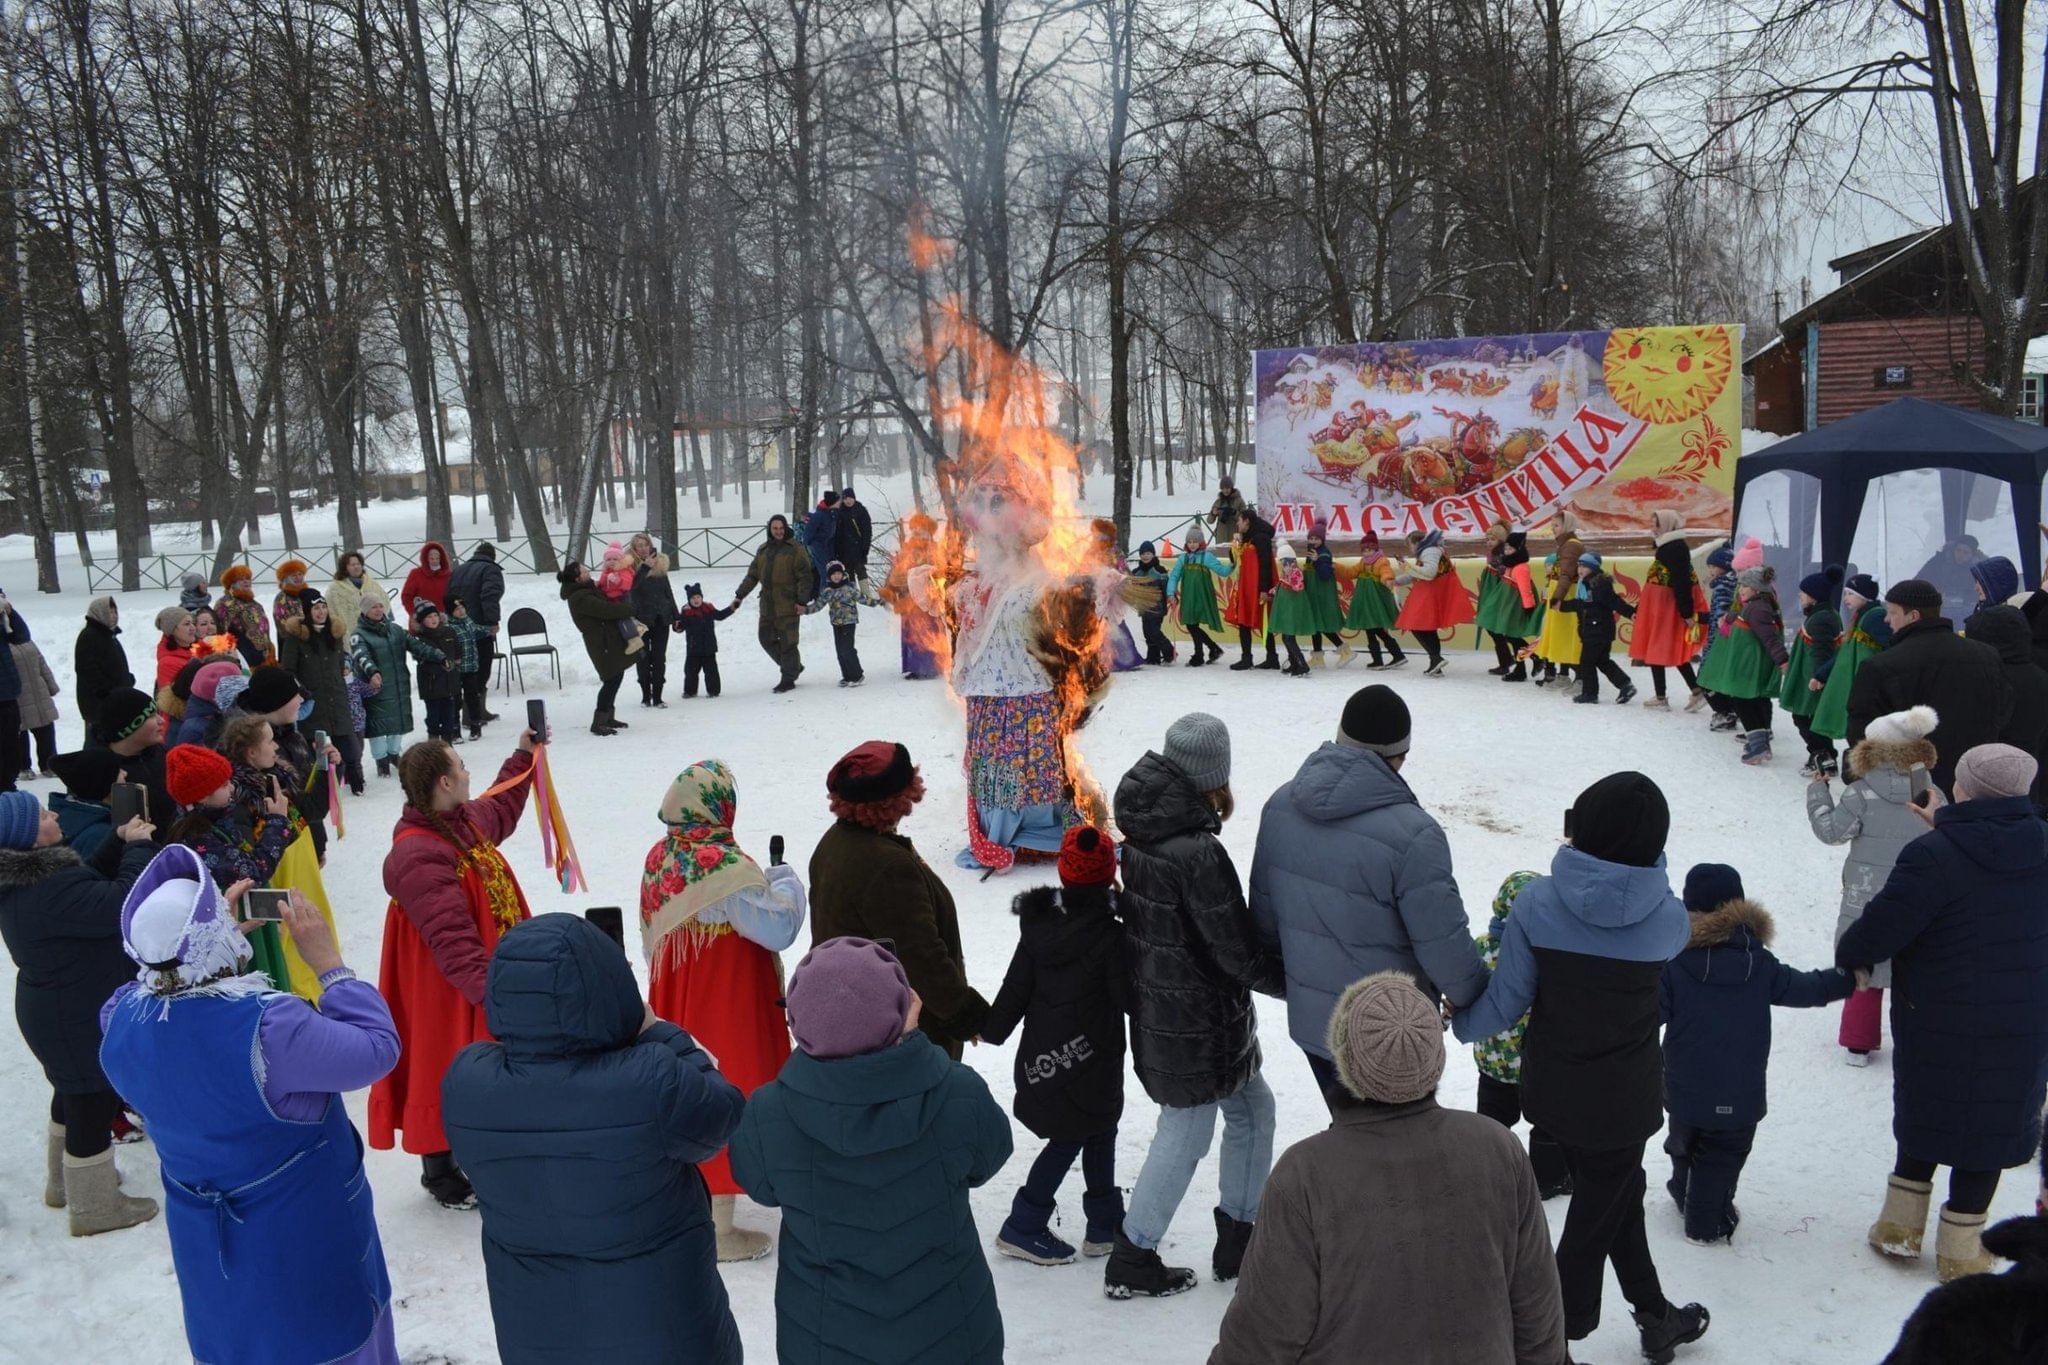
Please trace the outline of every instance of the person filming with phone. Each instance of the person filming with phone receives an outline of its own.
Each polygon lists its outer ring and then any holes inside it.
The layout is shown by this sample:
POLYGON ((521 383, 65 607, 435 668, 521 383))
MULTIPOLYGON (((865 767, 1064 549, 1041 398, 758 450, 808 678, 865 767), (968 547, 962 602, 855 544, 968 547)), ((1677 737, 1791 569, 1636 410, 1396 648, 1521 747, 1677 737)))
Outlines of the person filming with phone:
MULTIPOLYGON (((398 1034, 383 998, 345 965, 327 917, 299 892, 278 892, 284 903, 262 913, 276 914, 324 989, 318 1006, 275 990, 250 958, 248 899, 258 893, 246 879, 221 891, 194 850, 172 845, 147 864, 119 912, 130 977, 99 1012, 107 1077, 144 1116, 160 1160, 171 1251, 181 1294, 185 1335, 193 1359, 299 1365, 337 1361, 360 1365, 398 1365, 391 1295, 360 1141, 340 1097, 384 1075, 398 1059, 398 1034)), ((148 1325, 155 1348, 165 1348, 165 1322, 148 1325)))
POLYGON ((442 1080, 450 1062, 466 1045, 491 1039, 484 1008, 487 968, 502 934, 530 917, 526 898, 498 845, 513 834, 527 805, 534 747, 546 734, 528 729, 486 793, 473 797, 471 775, 457 750, 440 739, 415 743, 399 759, 399 776, 406 801, 383 865, 383 883, 389 895, 378 980, 404 1042, 401 1063, 373 1088, 369 1108, 370 1144, 381 1151, 397 1145, 422 1159, 421 1185, 445 1208, 474 1209, 477 1197, 449 1150, 441 1114, 442 1080))

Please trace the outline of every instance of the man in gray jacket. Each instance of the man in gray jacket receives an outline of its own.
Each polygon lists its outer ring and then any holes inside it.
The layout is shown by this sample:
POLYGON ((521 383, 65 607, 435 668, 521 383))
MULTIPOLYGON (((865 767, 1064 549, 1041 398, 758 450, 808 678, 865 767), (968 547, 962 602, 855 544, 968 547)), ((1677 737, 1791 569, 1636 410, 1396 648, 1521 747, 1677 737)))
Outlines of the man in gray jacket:
POLYGON ((1483 994, 1489 977, 1477 950, 1453 872, 1446 836, 1399 775, 1410 746, 1411 724, 1407 706, 1393 689, 1377 684, 1356 692, 1346 704, 1337 738, 1311 753, 1292 781, 1278 788, 1263 810, 1250 877, 1250 910, 1263 937, 1278 947, 1285 968, 1290 1034, 1303 1051, 1326 1099, 1336 1077, 1325 1039, 1330 1013, 1343 989, 1367 975, 1392 970, 1414 977, 1425 991, 1463 1007, 1483 994))

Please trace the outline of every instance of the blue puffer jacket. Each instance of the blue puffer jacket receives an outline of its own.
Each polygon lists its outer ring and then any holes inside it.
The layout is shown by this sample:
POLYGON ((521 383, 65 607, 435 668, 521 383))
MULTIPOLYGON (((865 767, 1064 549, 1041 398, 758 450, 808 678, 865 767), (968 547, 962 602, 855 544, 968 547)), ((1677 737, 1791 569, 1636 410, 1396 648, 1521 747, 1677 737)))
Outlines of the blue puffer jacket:
POLYGON ((1385 759, 1363 749, 1327 742, 1308 757, 1293 780, 1277 789, 1262 813, 1250 880, 1249 904, 1260 932, 1269 944, 1277 944, 1285 965, 1290 1034, 1298 1046, 1327 1058, 1326 1030, 1337 997, 1349 984, 1376 972, 1396 970, 1417 978, 1426 989, 1466 1006, 1483 994, 1488 977, 1472 937, 1444 833, 1385 759))
POLYGON ((1768 948, 1775 930, 1768 912, 1753 902, 1741 898, 1690 916, 1691 946, 1664 967, 1660 987, 1660 1012, 1664 1022, 1665 1104, 1673 1119, 1705 1129, 1745 1129, 1761 1121, 1767 1111, 1767 1071, 1772 1035, 1771 1006, 1815 1007, 1846 998, 1854 987, 1852 975, 1832 967, 1802 973, 1780 962, 1768 948))
POLYGON ((1905 846, 1886 884, 1837 942, 1836 964, 1852 968, 1890 959, 1893 965, 1894 1134, 1905 1155, 1965 1170, 1994 1170, 2025 1164, 2039 1148, 2044 1090, 2048 1090, 2048 856, 2048 829, 2025 796, 1967 801, 1938 809, 1933 831, 1905 846))
POLYGON ((473 1044, 458 1055, 443 1078, 443 1117, 456 1159, 477 1190, 482 1215, 483 1247, 499 1357, 512 1365, 589 1361, 738 1363, 743 1354, 717 1264, 706 1189, 695 1165, 719 1151, 737 1123, 745 1100, 683 1030, 663 1021, 642 1032, 644 1007, 629 964, 615 943, 579 916, 544 914, 508 932, 492 956, 485 991, 487 1022, 498 1042, 473 1044))
POLYGON ((64 841, 83 858, 90 858, 113 833, 110 808, 104 803, 87 801, 62 792, 52 792, 48 798, 48 807, 58 818, 64 841))
POLYGON ((798 1051, 789 1058, 777 1080, 755 1091, 728 1152, 734 1177, 755 1201, 784 1209, 776 1294, 778 1359, 788 1365, 1001 1362, 1004 1333, 994 1286, 969 1207, 968 1191, 993 1177, 1013 1150, 1009 1121, 976 1073, 951 1059, 920 1032, 895 1046, 853 1057, 823 1061, 798 1051))

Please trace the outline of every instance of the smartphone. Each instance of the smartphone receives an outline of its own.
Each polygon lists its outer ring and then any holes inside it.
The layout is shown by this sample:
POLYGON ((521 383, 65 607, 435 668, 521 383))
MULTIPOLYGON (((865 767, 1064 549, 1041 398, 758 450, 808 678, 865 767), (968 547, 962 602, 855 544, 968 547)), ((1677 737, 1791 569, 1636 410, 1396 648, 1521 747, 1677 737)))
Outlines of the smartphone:
POLYGON ((769 849, 770 866, 782 866, 784 859, 785 844, 783 836, 779 834, 771 837, 769 849))
POLYGON ((584 914, 585 919, 601 930, 624 951, 625 945, 623 917, 621 906, 596 906, 585 909, 584 914))
POLYGON ((545 743, 548 738, 545 702, 537 699, 530 699, 527 703, 527 727, 533 734, 537 743, 545 743))
POLYGON ((1563 816, 1563 835, 1566 840, 1572 839, 1574 830, 1574 812, 1572 808, 1567 808, 1563 816))
POLYGON ((284 920, 284 913, 290 902, 290 893, 288 889, 253 888, 243 894, 240 904, 240 919, 244 921, 280 923, 284 920))
POLYGON ((315 730, 312 734, 312 742, 314 753, 316 769, 324 771, 328 765, 327 752, 330 743, 328 733, 323 730, 315 730))
POLYGON ((128 782, 112 784, 107 803, 110 809, 113 827, 118 829, 135 817, 147 814, 147 793, 144 785, 128 782))

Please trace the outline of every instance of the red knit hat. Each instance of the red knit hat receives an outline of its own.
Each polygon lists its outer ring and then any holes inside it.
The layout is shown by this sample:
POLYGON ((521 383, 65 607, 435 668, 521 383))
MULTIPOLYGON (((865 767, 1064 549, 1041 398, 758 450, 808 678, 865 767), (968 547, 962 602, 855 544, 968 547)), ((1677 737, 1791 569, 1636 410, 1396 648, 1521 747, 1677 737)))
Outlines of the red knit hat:
POLYGON ((1116 844, 1106 833, 1087 825, 1078 825, 1067 830, 1063 838, 1057 866, 1062 884, 1069 887, 1104 887, 1113 884, 1117 870, 1116 844))
POLYGON ((166 787, 173 800, 185 807, 196 806, 232 778, 233 768, 228 759, 216 752, 197 744, 185 743, 174 747, 165 755, 166 787))

